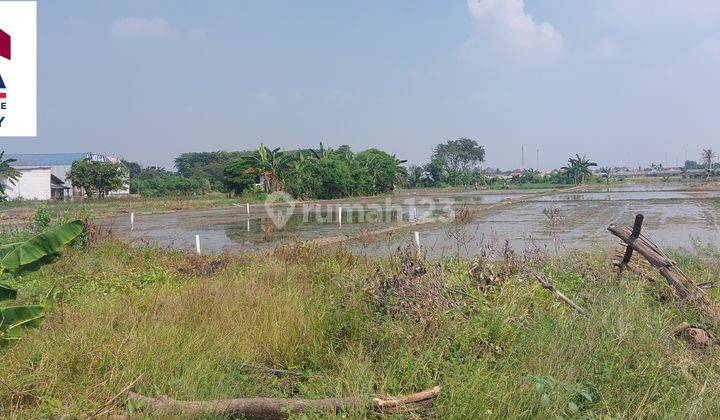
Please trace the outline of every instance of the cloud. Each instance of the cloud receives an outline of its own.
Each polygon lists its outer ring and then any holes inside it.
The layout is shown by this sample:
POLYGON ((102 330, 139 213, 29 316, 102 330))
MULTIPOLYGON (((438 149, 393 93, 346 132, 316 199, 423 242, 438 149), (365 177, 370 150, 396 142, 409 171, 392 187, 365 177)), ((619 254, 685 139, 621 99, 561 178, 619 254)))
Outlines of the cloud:
POLYGON ((492 37, 499 43, 498 47, 505 49, 511 49, 513 53, 527 53, 548 55, 560 55, 564 49, 562 35, 548 22, 536 23, 532 16, 524 11, 524 0, 467 0, 469 11, 480 33, 472 39, 470 43, 477 43, 486 34, 492 37))
POLYGON ((171 36, 176 33, 175 29, 164 19, 160 18, 127 17, 118 20, 113 23, 112 30, 113 35, 119 38, 131 39, 136 38, 157 38, 171 36))
POLYGON ((703 26, 712 25, 720 21, 720 1, 716 0, 612 0, 603 3, 598 12, 601 17, 611 20, 620 20, 638 27, 650 27, 674 25, 698 25, 703 26))

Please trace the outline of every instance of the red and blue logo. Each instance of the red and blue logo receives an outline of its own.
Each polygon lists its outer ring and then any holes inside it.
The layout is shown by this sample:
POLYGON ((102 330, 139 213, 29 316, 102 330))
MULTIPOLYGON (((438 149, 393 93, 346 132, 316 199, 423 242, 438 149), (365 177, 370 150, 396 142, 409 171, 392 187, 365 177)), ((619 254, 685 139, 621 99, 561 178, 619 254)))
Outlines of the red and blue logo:
MULTIPOLYGON (((0 57, 10 60, 11 58, 11 38, 9 34, 0 29, 0 57)), ((0 89, 7 89, 3 79, 0 73, 0 89)), ((6 98, 6 92, 0 92, 0 99, 6 98)))

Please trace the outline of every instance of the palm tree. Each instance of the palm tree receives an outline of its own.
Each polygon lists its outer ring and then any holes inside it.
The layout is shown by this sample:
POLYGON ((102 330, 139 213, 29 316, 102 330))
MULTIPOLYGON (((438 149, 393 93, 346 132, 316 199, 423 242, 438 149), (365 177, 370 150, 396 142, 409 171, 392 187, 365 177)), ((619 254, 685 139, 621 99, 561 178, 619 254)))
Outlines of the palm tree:
MULTIPOLYGON (((17 160, 12 158, 4 159, 5 151, 0 151, 0 178, 6 179, 8 183, 15 184, 21 175, 20 171, 19 171, 10 165, 17 160)), ((0 200, 4 199, 5 196, 4 185, 1 181, 0 184, 0 200)))
POLYGON ((575 155, 577 156, 569 158, 567 166, 561 168, 573 180, 576 185, 582 184, 586 178, 592 175, 590 168, 598 165, 596 163, 590 161, 584 154, 582 157, 578 154, 575 155))
POLYGON ((261 143, 256 153, 246 157, 247 162, 254 172, 262 176, 263 186, 266 192, 275 192, 283 189, 282 178, 282 174, 288 167, 288 156, 278 148, 270 150, 261 143))
POLYGON ((601 171, 602 177, 605 178, 606 182, 606 188, 608 192, 610 190, 610 186, 611 178, 613 177, 611 168, 607 167, 605 167, 601 169, 601 171))

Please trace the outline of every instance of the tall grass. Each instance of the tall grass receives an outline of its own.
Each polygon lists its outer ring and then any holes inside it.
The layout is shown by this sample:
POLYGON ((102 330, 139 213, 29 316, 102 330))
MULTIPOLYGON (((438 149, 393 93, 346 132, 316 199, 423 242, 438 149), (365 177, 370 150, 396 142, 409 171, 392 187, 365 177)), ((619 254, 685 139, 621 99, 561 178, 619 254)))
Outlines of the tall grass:
MULTIPOLYGON (((444 387, 431 415, 447 418, 593 416, 622 417, 707 417, 719 415, 720 369, 716 347, 696 351, 670 335, 673 326, 683 321, 704 322, 696 312, 659 293, 662 283, 651 284, 629 273, 617 279, 605 253, 585 253, 557 259, 549 258, 500 269, 492 282, 479 282, 470 262, 457 259, 438 261, 357 258, 346 250, 286 247, 264 255, 200 257, 148 247, 129 247, 109 237, 83 250, 69 249, 48 266, 20 276, 20 299, 34 300, 53 285, 60 284, 63 293, 40 328, 28 331, 18 343, 5 350, 0 368, 0 403, 5 416, 42 418, 66 414, 87 416, 143 373, 134 390, 150 396, 165 394, 177 399, 208 399, 247 396, 317 397, 409 393, 440 384, 444 387), (524 268, 542 271, 561 290, 592 314, 585 319, 541 289, 524 268), (247 369, 248 364, 300 371, 304 376, 278 377, 247 369)), ((707 260, 685 254, 681 257, 691 276, 710 279, 718 274, 707 260)), ((122 399, 112 407, 119 415, 127 410, 122 399)), ((364 418, 370 413, 360 410, 347 415, 364 418)))

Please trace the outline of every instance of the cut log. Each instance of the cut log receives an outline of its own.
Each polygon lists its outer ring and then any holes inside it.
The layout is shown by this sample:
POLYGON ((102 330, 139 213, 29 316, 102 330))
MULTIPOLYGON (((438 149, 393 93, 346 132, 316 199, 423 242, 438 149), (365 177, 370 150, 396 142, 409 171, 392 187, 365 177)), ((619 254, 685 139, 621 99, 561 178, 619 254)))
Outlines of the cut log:
POLYGON ((660 273, 667 281, 669 285, 680 298, 697 304, 698 306, 708 318, 714 322, 720 321, 720 317, 719 313, 712 303, 705 296, 703 290, 688 277, 680 268, 677 263, 666 256, 662 252, 657 246, 643 236, 635 237, 632 230, 627 227, 620 227, 615 225, 611 225, 607 228, 611 233, 619 238, 636 252, 643 256, 654 268, 658 269, 660 273))
POLYGON ((346 409, 370 407, 384 414, 411 412, 426 405, 439 394, 441 387, 437 387, 414 394, 394 397, 377 397, 371 398, 359 397, 332 398, 312 400, 308 399, 274 398, 263 397, 200 401, 178 401, 165 396, 151 398, 132 392, 128 394, 129 400, 135 403, 141 403, 142 410, 146 410, 159 417, 238 417, 258 419, 280 419, 285 418, 292 413, 300 413, 311 410, 318 410, 334 412, 346 409))

